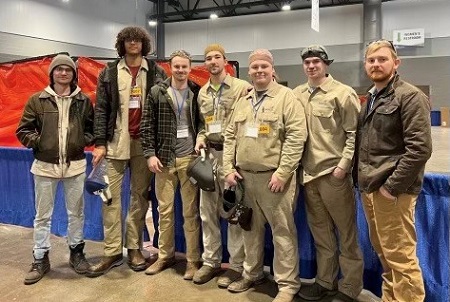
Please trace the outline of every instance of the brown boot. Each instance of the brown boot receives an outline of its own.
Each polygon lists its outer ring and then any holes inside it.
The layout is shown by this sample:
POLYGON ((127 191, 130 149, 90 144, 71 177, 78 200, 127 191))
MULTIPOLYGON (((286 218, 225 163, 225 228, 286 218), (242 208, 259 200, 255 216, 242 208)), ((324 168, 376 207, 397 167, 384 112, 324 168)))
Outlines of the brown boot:
POLYGON ((194 274, 193 281, 196 284, 203 284, 209 281, 221 272, 221 267, 212 267, 208 265, 204 265, 194 274))
POLYGON ((34 262, 32 263, 30 271, 26 274, 24 282, 25 285, 30 285, 35 283, 42 279, 42 278, 46 273, 50 271, 50 264, 48 256, 48 251, 47 251, 42 259, 38 259, 34 258, 34 262))
POLYGON ((83 274, 87 273, 88 269, 89 269, 90 265, 86 259, 85 256, 84 252, 83 252, 85 244, 83 241, 82 243, 80 243, 74 247, 70 247, 70 258, 69 263, 72 268, 79 274, 83 274))
POLYGON ((142 253, 140 249, 128 249, 128 260, 127 262, 130 268, 134 271, 141 271, 146 269, 148 265, 145 258, 142 253))
POLYGON ((170 258, 166 259, 157 258, 159 259, 149 267, 146 269, 145 274, 149 275, 153 275, 158 273, 176 264, 175 256, 170 258))
POLYGON ((184 280, 192 280, 194 275, 198 270, 200 266, 200 262, 194 262, 188 261, 186 265, 186 269, 185 273, 183 277, 184 280))
POLYGON ((101 260, 98 264, 89 267, 89 268, 85 274, 89 277, 97 277, 104 274, 114 267, 119 266, 123 263, 123 258, 122 254, 117 254, 119 255, 109 256, 103 256, 101 260))

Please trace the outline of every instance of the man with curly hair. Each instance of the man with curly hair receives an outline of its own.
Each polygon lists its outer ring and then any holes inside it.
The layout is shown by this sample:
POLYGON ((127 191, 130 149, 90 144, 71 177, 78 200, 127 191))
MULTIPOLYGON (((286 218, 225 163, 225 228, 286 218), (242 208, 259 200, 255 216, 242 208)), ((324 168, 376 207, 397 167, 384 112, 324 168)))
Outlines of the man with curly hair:
POLYGON ((100 262, 89 269, 87 275, 91 277, 100 276, 114 267, 123 264, 122 245, 128 249, 128 264, 133 271, 143 271, 148 265, 140 249, 142 240, 142 234, 145 223, 145 217, 149 206, 148 189, 150 185, 151 174, 147 167, 140 140, 140 123, 144 101, 152 86, 166 78, 164 71, 152 61, 145 58, 152 50, 150 36, 142 27, 126 27, 118 33, 115 47, 120 58, 110 63, 103 69, 98 78, 97 97, 94 126, 95 148, 93 152, 93 166, 97 165, 105 157, 108 163, 107 173, 112 197, 112 201, 103 204, 103 219, 105 243, 104 254, 100 262), (121 209, 121 189, 126 168, 130 168, 131 195, 130 204, 126 220, 125 237, 122 236, 121 209))

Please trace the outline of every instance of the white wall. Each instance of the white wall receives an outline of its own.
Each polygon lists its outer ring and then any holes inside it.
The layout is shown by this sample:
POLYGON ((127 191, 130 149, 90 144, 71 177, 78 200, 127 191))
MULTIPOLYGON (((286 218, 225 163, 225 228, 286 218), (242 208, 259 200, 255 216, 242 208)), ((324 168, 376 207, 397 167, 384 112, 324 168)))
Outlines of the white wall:
MULTIPOLYGON (((363 4, 345 6, 320 8, 320 34, 310 29, 311 10, 302 10, 226 18, 211 20, 190 21, 178 23, 170 23, 165 25, 166 57, 174 50, 182 48, 196 55, 202 56, 204 48, 207 44, 217 42, 222 44, 231 58, 240 61, 242 67, 247 66, 246 59, 249 52, 256 48, 267 48, 273 51, 276 65, 289 65, 298 64, 299 60, 298 53, 301 48, 313 43, 323 44, 331 49, 335 60, 341 62, 357 61, 362 59, 360 48, 363 42, 363 4)), ((450 0, 396 0, 382 3, 382 29, 384 38, 392 39, 392 31, 396 29, 425 28, 425 38, 447 38, 437 41, 423 50, 414 51, 413 56, 419 57, 436 56, 450 56, 449 42, 450 32, 450 0)))
POLYGON ((310 10, 301 10, 235 17, 221 18, 214 20, 200 20, 177 23, 170 23, 165 25, 166 57, 175 49, 186 49, 194 55, 202 55, 206 44, 217 42, 222 44, 228 53, 251 51, 256 48, 285 49, 303 47, 313 43, 319 43, 329 45, 348 44, 359 43, 362 37, 362 5, 345 6, 324 8, 320 10, 320 33, 313 31, 310 26, 310 10))
POLYGON ((397 0, 383 3, 382 8, 382 13, 383 21, 382 25, 383 29, 383 36, 389 39, 392 39, 393 30, 406 29, 425 28, 425 38, 435 38, 450 37, 450 0, 397 0))
MULTIPOLYGON (((0 34, 41 40, 43 45, 48 41, 95 47, 114 51, 114 44, 117 33, 126 25, 134 24, 146 26, 146 14, 151 10, 151 2, 147 0, 72 0, 66 3, 59 0, 0 0, 0 34)), ((46 54, 53 51, 35 53, 35 49, 24 47, 17 48, 9 43, 0 43, 0 53, 18 54, 24 56, 33 56, 46 54)))

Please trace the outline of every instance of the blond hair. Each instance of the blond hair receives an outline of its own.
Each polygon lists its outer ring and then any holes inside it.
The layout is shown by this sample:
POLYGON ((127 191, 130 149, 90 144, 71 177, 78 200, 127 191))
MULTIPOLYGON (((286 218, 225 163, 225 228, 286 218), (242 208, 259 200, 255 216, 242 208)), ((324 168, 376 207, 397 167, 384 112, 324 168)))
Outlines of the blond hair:
POLYGON ((389 49, 391 53, 391 55, 394 60, 398 58, 398 56, 396 50, 394 46, 390 41, 382 39, 383 40, 379 40, 369 43, 365 51, 365 58, 375 52, 384 47, 389 49))

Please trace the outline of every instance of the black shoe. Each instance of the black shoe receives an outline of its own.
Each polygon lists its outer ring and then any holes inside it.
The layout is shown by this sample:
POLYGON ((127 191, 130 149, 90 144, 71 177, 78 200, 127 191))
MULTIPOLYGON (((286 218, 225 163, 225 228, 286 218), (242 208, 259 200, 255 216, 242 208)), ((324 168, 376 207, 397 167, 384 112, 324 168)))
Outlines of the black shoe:
POLYGON ((333 298, 331 301, 332 302, 356 302, 357 300, 352 298, 349 296, 341 292, 338 292, 333 298))
POLYGON ((97 264, 89 267, 89 268, 85 274, 89 277, 97 277, 104 274, 114 267, 119 266, 123 263, 123 258, 122 254, 117 254, 119 255, 109 256, 103 256, 102 260, 97 264))
POLYGON ((24 282, 25 285, 30 285, 35 283, 42 279, 42 278, 46 273, 50 271, 50 264, 48 256, 48 251, 47 251, 42 259, 38 259, 34 258, 34 262, 33 262, 30 270, 25 277, 24 282))
POLYGON ((85 244, 83 241, 82 243, 80 243, 74 247, 70 247, 70 258, 69 263, 72 268, 79 274, 86 274, 90 266, 90 265, 86 259, 85 256, 84 252, 83 252, 85 244))
POLYGON ((298 294, 302 299, 310 301, 316 301, 321 299, 328 295, 328 296, 335 295, 336 291, 332 290, 328 290, 328 289, 315 282, 316 283, 310 284, 302 284, 302 285, 298 294))

